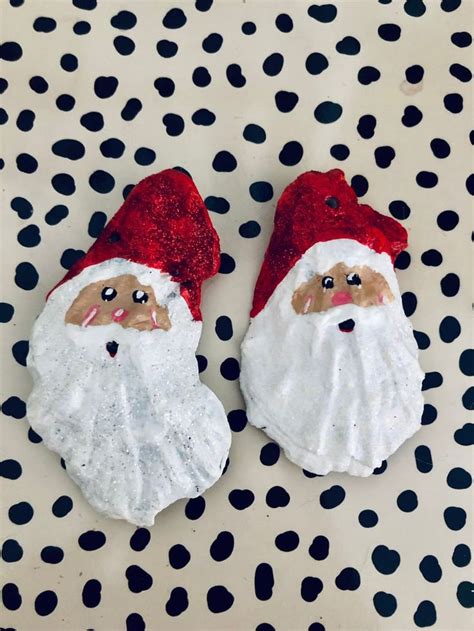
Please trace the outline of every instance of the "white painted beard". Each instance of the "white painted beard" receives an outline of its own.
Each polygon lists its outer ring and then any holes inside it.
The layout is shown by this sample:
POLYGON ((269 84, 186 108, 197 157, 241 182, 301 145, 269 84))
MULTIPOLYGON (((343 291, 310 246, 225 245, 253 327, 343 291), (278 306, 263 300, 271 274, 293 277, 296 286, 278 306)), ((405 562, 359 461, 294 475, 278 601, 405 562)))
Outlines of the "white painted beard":
POLYGON ((28 417, 32 426, 42 437, 46 445, 64 458, 68 473, 79 486, 92 506, 107 516, 124 519, 141 526, 153 525, 155 514, 179 498, 195 497, 211 486, 221 475, 230 446, 230 432, 223 407, 214 394, 200 382, 195 355, 202 324, 192 320, 183 299, 178 295, 168 304, 172 325, 170 330, 140 331, 115 324, 85 327, 64 323, 64 313, 71 300, 62 298, 60 286, 52 295, 34 327, 28 364, 34 378, 34 389, 28 401, 28 417), (117 344, 115 356, 111 356, 106 347, 111 340, 117 344))
POLYGON ((331 471, 346 471, 352 475, 367 476, 420 427, 423 404, 421 389, 423 374, 418 363, 418 352, 411 325, 403 313, 399 299, 388 305, 363 308, 352 304, 332 308, 322 313, 296 314, 291 307, 272 297, 263 311, 254 318, 242 346, 241 387, 247 403, 249 421, 263 430, 282 446, 288 458, 303 468, 318 474, 325 474, 331 471), (352 332, 342 332, 337 324, 351 319, 356 323, 352 332))

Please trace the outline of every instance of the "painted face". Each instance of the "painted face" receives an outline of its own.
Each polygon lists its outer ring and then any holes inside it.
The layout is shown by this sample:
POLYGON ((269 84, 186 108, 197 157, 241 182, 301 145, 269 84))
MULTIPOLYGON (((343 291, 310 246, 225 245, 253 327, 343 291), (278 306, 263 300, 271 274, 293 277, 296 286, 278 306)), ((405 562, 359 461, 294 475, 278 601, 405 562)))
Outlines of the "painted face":
POLYGON ((65 322, 83 327, 105 325, 115 322, 124 328, 131 327, 140 331, 159 329, 169 330, 171 326, 167 308, 159 305, 156 300, 152 287, 141 284, 134 275, 126 274, 109 279, 93 283, 82 289, 69 308, 65 317, 65 322))
MULTIPOLYGON (((353 304, 361 307, 378 306, 391 302, 394 298, 386 280, 381 274, 366 266, 348 267, 345 263, 339 262, 322 275, 317 274, 312 279, 298 287, 292 296, 292 304, 294 311, 298 314, 319 313, 346 304, 353 304)), ((344 330, 352 330, 349 325, 344 330)))

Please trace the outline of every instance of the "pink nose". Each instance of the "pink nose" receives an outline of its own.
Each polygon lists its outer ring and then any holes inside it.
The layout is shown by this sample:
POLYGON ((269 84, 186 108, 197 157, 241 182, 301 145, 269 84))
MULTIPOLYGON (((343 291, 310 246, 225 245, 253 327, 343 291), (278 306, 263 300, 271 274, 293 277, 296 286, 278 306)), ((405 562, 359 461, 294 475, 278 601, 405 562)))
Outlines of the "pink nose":
POLYGON ((333 306, 337 306, 345 304, 352 303, 352 298, 350 293, 341 291, 340 292, 336 292, 332 297, 332 302, 333 306))
POLYGON ((112 314, 112 317, 113 321, 118 322, 122 321, 123 319, 127 317, 128 313, 129 312, 121 308, 118 308, 120 309, 116 309, 112 314))

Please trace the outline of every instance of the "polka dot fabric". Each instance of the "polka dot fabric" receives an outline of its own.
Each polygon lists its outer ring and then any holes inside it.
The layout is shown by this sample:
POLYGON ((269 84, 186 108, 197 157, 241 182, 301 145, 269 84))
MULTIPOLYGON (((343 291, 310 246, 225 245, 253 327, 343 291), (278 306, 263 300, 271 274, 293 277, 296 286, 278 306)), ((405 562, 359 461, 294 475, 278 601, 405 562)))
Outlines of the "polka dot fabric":
POLYGON ((352 2, 193 2, 4 0, 1 9, 3 25, 0 127, 2 135, 3 291, 0 304, 2 352, 2 491, 3 627, 40 630, 47 629, 232 629, 285 630, 470 628, 471 584, 470 446, 473 441, 472 351, 468 337, 469 234, 468 214, 474 179, 470 172, 470 2, 460 0, 352 2), (221 238, 221 272, 204 286, 203 311, 204 331, 197 358, 202 378, 223 400, 233 434, 233 445, 223 478, 203 497, 177 503, 159 515, 156 526, 149 530, 102 518, 90 508, 64 470, 66 466, 27 425, 25 402, 31 386, 25 366, 31 325, 42 308, 45 294, 88 248, 137 181, 168 166, 184 169, 195 179, 221 238), (410 249, 396 260, 404 307, 412 320, 426 378, 422 429, 367 480, 337 474, 321 477, 297 468, 264 435, 248 425, 238 386, 240 342, 247 326, 253 288, 272 227, 275 204, 284 187, 305 169, 329 170, 339 165, 362 200, 402 222, 409 232, 410 249))

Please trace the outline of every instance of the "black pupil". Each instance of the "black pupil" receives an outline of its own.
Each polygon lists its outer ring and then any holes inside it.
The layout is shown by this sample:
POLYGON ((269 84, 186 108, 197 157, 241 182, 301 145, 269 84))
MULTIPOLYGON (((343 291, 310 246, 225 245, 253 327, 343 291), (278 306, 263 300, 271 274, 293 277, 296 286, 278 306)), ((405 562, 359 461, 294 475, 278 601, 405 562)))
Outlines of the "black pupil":
POLYGON ((326 205, 330 207, 331 208, 338 208, 339 206, 339 200, 335 197, 328 197, 325 201, 326 205))
POLYGON ((334 286, 333 278, 329 276, 327 276, 323 278, 322 284, 324 288, 333 288, 334 286))
POLYGON ((361 280, 359 276, 360 275, 353 273, 355 274, 350 274, 347 279, 347 283, 350 285, 357 285, 357 286, 361 284, 361 280))
POLYGON ((117 291, 111 287, 106 287, 102 290, 101 294, 102 300, 107 301, 111 301, 116 297, 117 293, 117 291))
POLYGON ((145 304, 148 300, 148 295, 146 292, 139 290, 135 290, 132 295, 133 297, 133 301, 136 303, 145 304))

